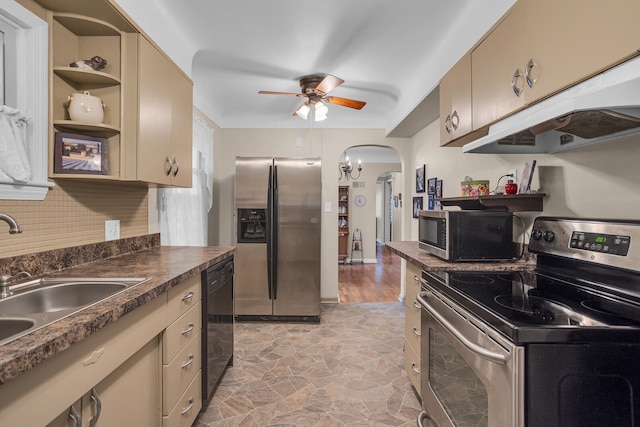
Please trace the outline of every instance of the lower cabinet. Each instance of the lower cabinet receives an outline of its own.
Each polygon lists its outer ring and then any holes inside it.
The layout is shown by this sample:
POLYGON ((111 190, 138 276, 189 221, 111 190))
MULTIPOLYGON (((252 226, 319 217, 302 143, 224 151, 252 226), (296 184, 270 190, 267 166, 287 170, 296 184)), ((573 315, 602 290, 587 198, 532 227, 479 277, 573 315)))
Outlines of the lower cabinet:
POLYGON ((121 427, 125 426, 156 427, 190 427, 194 422, 202 406, 201 385, 201 288, 200 275, 195 275, 172 289, 166 294, 151 301, 108 326, 0 387, 0 426, 23 427, 45 426, 52 427, 121 427))
POLYGON ((419 279, 421 275, 420 268, 407 262, 405 271, 406 275, 405 322, 404 364, 405 370, 416 392, 420 395, 420 354, 421 324, 420 317, 421 309, 416 297, 421 288, 419 279))
POLYGON ((112 426, 152 426, 157 425, 159 418, 160 387, 158 369, 160 358, 158 339, 156 337, 146 345, 106 378, 94 387, 55 419, 47 427, 112 426))

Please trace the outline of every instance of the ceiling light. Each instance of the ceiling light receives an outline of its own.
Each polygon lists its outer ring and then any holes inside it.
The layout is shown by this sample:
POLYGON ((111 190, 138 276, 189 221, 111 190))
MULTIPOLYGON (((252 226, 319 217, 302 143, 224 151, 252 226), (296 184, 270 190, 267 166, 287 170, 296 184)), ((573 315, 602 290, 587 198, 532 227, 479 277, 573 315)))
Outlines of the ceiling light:
POLYGON ((305 103, 301 105, 295 113, 297 115, 305 120, 306 120, 310 111, 310 107, 308 102, 305 102, 305 103))
POLYGON ((315 103, 314 113, 315 121, 321 121, 327 119, 328 107, 321 102, 319 101, 315 103))

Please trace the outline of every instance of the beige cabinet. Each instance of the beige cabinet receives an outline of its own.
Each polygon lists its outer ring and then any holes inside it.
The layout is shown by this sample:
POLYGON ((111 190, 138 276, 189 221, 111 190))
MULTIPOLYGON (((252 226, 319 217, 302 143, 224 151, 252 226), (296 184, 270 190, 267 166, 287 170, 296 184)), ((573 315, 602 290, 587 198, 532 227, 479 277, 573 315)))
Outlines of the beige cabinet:
POLYGON ((0 387, 0 425, 23 427, 51 425, 67 425, 70 409, 72 405, 78 413, 81 425, 88 425, 89 420, 95 415, 96 405, 91 399, 93 388, 102 404, 100 426, 161 425, 160 367, 161 351, 158 336, 166 326, 167 299, 160 297, 148 303, 30 370, 0 387))
POLYGON ((162 344, 163 349, 162 366, 162 405, 163 427, 191 426, 200 410, 202 405, 201 366, 201 285, 199 276, 195 276, 169 291, 167 309, 169 324, 163 335, 162 344))
POLYGON ((127 112, 123 129, 123 139, 126 145, 123 160, 125 164, 123 171, 124 178, 163 185, 191 187, 192 159, 192 113, 193 97, 192 82, 179 68, 141 34, 126 34, 125 102, 124 107, 127 112))
POLYGON ((609 68, 637 54, 640 47, 640 26, 636 25, 640 17, 640 2, 628 0, 614 0, 607 2, 596 0, 568 0, 560 2, 552 0, 519 0, 504 19, 472 53, 472 90, 473 128, 477 129, 484 126, 609 68))
POLYGON ((472 131, 472 113, 471 90, 471 55, 466 55, 457 62, 448 73, 444 76, 440 82, 440 146, 448 145, 461 136, 465 135, 472 131))
POLYGON ((405 271, 406 275, 405 316, 405 333, 404 356, 404 364, 405 370, 413 386, 420 396, 420 360, 421 348, 420 344, 421 334, 421 322, 420 318, 421 310, 420 306, 416 299, 421 287, 419 279, 421 276, 421 271, 419 267, 407 262, 405 271))
POLYGON ((70 408, 58 416, 48 427, 89 426, 96 425, 108 427, 119 427, 127 425, 138 426, 148 426, 157 425, 160 419, 159 400, 159 392, 160 388, 158 370, 160 356, 158 338, 151 341, 112 373, 88 392, 70 408))

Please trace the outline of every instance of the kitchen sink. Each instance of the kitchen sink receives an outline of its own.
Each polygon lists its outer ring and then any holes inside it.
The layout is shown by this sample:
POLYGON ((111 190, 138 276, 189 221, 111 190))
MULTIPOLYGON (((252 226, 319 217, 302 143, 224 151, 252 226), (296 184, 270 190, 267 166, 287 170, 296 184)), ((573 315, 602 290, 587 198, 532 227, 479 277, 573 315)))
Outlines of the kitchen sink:
POLYGON ((12 296, 0 299, 0 345, 4 344, 78 312, 103 300, 147 280, 143 278, 99 278, 63 279, 42 278, 10 286, 12 296))
POLYGON ((34 320, 26 319, 4 318, 0 318, 0 342, 4 340, 20 333, 28 330, 34 326, 35 322, 34 320))

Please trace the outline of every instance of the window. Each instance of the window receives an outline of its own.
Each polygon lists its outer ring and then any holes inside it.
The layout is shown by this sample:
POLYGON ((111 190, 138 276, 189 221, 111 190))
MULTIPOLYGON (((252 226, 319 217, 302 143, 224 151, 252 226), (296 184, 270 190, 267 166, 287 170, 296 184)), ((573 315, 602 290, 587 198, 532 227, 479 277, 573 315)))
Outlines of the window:
POLYGON ((43 200, 49 188, 55 185, 47 181, 48 167, 48 33, 47 23, 14 1, 3 0, 0 6, 0 29, 3 41, 3 59, 0 63, 2 104, 29 114, 30 119, 26 133, 26 151, 32 172, 31 179, 26 182, 20 182, 7 178, 0 179, 0 199, 19 200, 43 200))

